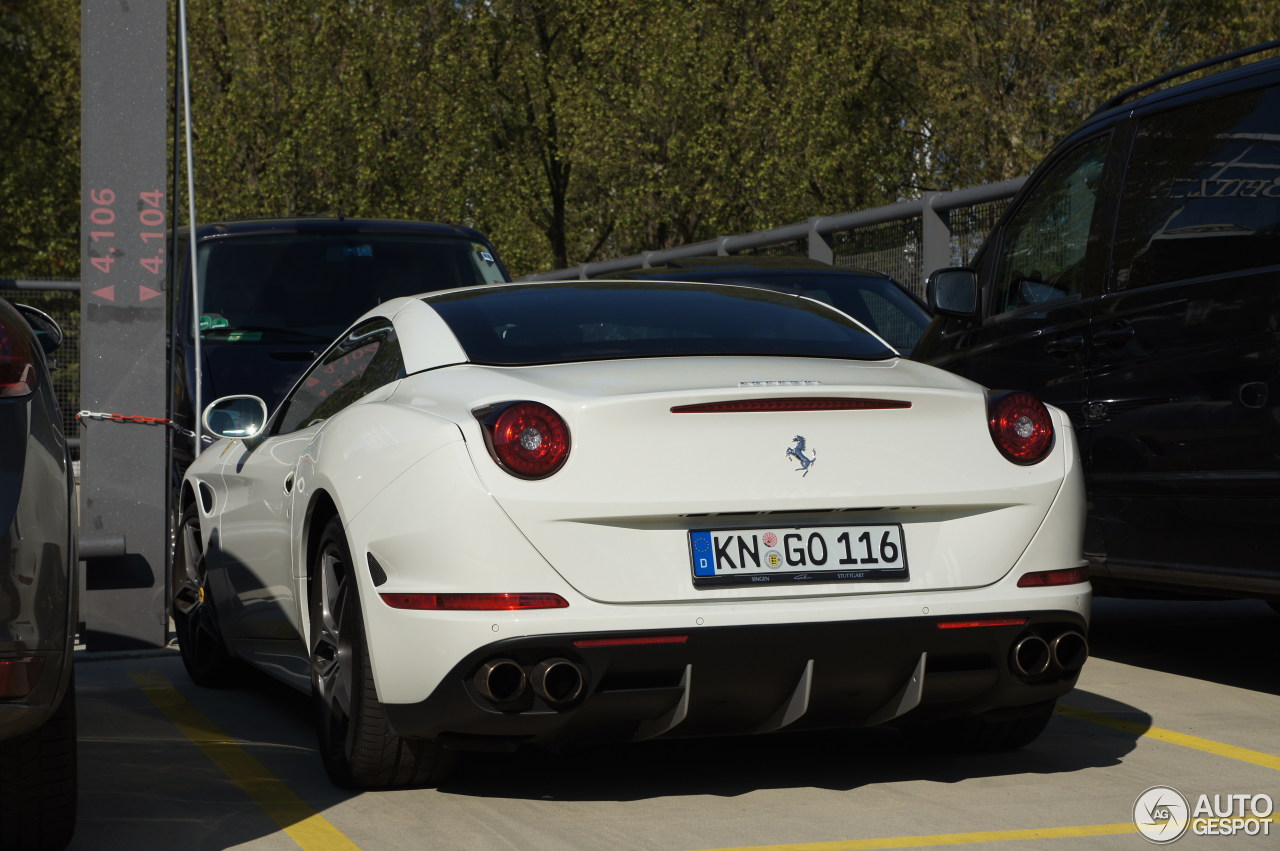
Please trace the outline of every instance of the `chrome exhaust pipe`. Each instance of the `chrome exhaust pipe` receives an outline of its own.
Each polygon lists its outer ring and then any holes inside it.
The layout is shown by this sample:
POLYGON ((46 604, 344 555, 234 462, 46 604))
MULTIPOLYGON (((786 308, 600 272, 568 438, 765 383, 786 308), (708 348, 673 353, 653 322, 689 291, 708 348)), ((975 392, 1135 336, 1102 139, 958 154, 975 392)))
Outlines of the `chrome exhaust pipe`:
POLYGON ((563 706, 576 700, 582 693, 585 687, 585 682, 582 671, 573 663, 566 659, 557 657, 541 661, 532 670, 529 677, 534 692, 550 706, 563 706))
POLYGON ((517 700, 524 694, 528 681, 525 672, 514 660, 507 658, 498 658, 487 661, 480 666, 473 679, 474 688, 485 698, 495 704, 509 704, 517 700))
POLYGON ((1050 644, 1052 660, 1056 667, 1070 673, 1080 670, 1088 657, 1088 647, 1086 638, 1079 631, 1069 630, 1057 636, 1050 644))
POLYGON ((1020 639, 1014 646, 1012 652, 1012 664, 1016 673, 1024 677, 1031 677, 1041 675, 1048 669, 1051 659, 1051 651, 1047 642, 1039 636, 1033 634, 1020 639))

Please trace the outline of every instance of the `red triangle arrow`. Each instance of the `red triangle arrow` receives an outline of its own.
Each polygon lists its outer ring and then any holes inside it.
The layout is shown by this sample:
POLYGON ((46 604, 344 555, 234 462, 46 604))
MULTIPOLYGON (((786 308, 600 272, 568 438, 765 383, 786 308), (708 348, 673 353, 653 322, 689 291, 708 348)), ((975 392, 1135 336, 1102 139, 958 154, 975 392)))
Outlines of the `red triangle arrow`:
POLYGON ((115 299, 114 285, 110 285, 99 290, 93 291, 93 294, 108 301, 114 301, 115 299))
POLYGON ((152 289, 144 285, 139 285, 139 301, 142 302, 158 296, 162 295, 162 292, 157 290, 152 289))

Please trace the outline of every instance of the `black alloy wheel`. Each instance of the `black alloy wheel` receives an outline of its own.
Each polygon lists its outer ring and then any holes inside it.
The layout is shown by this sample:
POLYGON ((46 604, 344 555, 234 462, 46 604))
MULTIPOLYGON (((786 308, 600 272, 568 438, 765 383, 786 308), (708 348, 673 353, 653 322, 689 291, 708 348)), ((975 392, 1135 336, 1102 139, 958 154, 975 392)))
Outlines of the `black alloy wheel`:
POLYGON ((335 784, 349 788, 376 788, 430 785, 440 782, 452 766, 452 755, 434 741, 402 739, 391 729, 377 695, 370 665, 360 601, 350 553, 340 521, 335 517, 326 523, 310 569, 310 659, 320 752, 326 770, 335 784))
POLYGON ((235 664, 228 652, 221 632, 209 587, 206 561, 198 509, 193 503, 184 510, 179 526, 174 552, 174 593, 172 612, 182 660, 192 681, 204 687, 221 687, 231 684, 235 664))

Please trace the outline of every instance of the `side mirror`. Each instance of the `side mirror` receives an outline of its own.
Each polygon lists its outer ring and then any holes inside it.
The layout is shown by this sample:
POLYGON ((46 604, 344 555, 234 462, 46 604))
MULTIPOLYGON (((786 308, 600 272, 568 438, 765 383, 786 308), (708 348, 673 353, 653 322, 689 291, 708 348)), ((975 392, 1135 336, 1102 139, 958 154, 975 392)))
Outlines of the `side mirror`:
POLYGON ((979 288, 976 273, 971 269, 960 267, 938 269, 928 276, 926 287, 926 294, 929 307, 933 313, 971 319, 976 318, 979 288))
POLYGON ((49 315, 31 306, 20 304, 14 304, 16 309, 31 327, 42 349, 46 355, 51 354, 61 346, 64 340, 64 334, 59 324, 49 315))
POLYGON ((206 406, 202 419, 204 429, 209 433, 220 438, 236 438, 247 439, 256 436, 264 427, 269 415, 265 402, 256 396, 244 395, 235 395, 218 399, 206 406))

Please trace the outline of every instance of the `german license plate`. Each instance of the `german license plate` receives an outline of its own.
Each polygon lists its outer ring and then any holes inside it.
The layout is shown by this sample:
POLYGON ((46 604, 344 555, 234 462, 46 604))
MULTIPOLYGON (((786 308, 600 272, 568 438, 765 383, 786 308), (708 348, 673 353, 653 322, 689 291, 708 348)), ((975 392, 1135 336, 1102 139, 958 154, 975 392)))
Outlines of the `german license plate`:
POLYGON ((901 524, 861 524, 845 526, 794 528, 709 530, 690 531, 689 536, 694 586, 704 586, 748 584, 904 580, 909 579, 905 537, 901 524))

